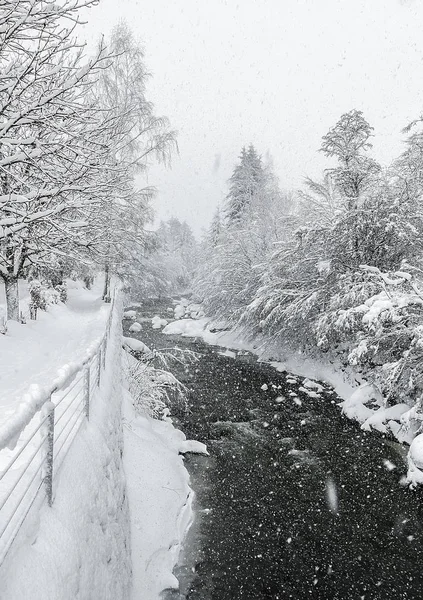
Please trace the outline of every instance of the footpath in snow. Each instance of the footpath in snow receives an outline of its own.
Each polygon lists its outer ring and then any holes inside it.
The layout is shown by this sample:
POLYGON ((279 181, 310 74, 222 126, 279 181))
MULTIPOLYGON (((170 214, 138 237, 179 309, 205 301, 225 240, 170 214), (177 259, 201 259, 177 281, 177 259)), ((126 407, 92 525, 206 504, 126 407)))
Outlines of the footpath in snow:
MULTIPOLYGON (((101 300, 102 282, 98 280, 91 290, 87 290, 82 283, 68 280, 68 300, 66 304, 50 305, 45 313, 39 309, 36 321, 28 320, 25 325, 9 320, 7 333, 0 336, 0 428, 13 414, 34 402, 44 388, 63 376, 73 366, 86 358, 92 348, 97 345, 105 331, 105 326, 111 306, 101 300)), ((0 298, 0 312, 4 307, 4 296, 2 287, 0 298)))

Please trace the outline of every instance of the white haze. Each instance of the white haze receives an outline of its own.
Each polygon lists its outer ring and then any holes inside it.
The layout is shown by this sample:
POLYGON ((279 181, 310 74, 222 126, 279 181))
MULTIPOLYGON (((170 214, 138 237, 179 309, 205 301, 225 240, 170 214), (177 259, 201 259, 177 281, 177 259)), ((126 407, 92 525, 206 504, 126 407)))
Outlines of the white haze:
POLYGON ((187 220, 197 233, 208 223, 215 208, 226 194, 226 183, 242 146, 252 142, 263 155, 270 151, 282 188, 298 188, 306 174, 317 178, 328 163, 318 151, 321 138, 345 111, 358 108, 375 128, 374 156, 386 165, 401 151, 401 129, 421 112, 423 47, 421 24, 423 20, 423 2, 401 0, 328 0, 324 2, 280 0, 216 0, 209 2, 194 0, 158 0, 141 2, 132 0, 102 0, 99 6, 88 14, 87 36, 91 41, 102 32, 107 34, 119 19, 125 18, 146 49, 146 61, 154 76, 150 82, 148 96, 157 106, 157 113, 167 115, 179 133, 180 156, 174 158, 172 171, 154 167, 150 169, 149 183, 158 186, 160 193, 155 204, 158 217, 165 218, 174 215, 187 220))

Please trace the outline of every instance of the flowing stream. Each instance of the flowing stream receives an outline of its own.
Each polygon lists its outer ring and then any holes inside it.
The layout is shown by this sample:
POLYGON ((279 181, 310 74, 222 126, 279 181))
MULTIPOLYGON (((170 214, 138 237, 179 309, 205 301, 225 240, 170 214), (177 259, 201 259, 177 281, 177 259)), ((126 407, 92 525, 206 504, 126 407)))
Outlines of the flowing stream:
POLYGON ((421 490, 411 491, 402 484, 407 465, 397 445, 376 432, 366 433, 358 425, 343 416, 337 404, 340 400, 328 385, 322 384, 323 389, 306 387, 303 377, 282 373, 244 353, 223 355, 221 348, 206 345, 201 340, 176 336, 165 336, 145 319, 158 315, 169 319, 169 301, 146 304, 135 310, 143 328, 139 334, 127 334, 130 322, 124 321, 125 335, 134 335, 152 348, 176 346, 199 353, 199 361, 189 367, 175 366, 172 372, 189 388, 188 411, 173 411, 187 437, 206 442, 211 457, 187 455, 186 464, 196 496, 196 520, 188 535, 182 557, 175 573, 180 582, 180 591, 165 593, 165 599, 213 600, 312 599, 330 600, 339 599, 421 600, 423 596, 423 495, 421 490))

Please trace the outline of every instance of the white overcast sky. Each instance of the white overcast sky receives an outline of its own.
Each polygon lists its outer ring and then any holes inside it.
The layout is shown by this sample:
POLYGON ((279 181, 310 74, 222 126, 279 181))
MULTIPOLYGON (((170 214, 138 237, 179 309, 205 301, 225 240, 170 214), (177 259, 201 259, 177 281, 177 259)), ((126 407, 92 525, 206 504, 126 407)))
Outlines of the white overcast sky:
POLYGON ((375 129, 373 156, 387 165, 401 150, 403 126, 423 112, 423 0, 101 0, 99 6, 88 12, 87 36, 91 40, 102 33, 107 34, 120 19, 125 19, 145 48, 146 63, 153 75, 148 87, 148 97, 155 103, 156 113, 168 116, 178 135, 180 154, 174 158, 172 169, 150 168, 149 182, 160 190, 154 205, 159 218, 177 217, 188 222, 197 234, 208 223, 218 203, 224 199, 227 181, 243 145, 253 143, 261 154, 271 153, 282 188, 299 188, 305 175, 319 177, 328 162, 318 151, 322 137, 343 113, 355 108, 360 110, 375 129))

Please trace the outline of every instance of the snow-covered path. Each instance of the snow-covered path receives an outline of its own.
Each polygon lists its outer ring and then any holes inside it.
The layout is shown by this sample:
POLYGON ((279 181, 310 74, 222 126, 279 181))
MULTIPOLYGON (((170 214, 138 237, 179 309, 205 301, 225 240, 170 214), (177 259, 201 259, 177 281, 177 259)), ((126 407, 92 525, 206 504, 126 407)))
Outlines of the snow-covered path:
MULTIPOLYGON (((29 321, 24 325, 14 322, 8 322, 8 331, 6 335, 0 335, 0 427, 15 411, 21 402, 30 401, 29 386, 49 386, 57 376, 59 369, 76 361, 83 359, 89 348, 96 344, 104 333, 105 325, 111 306, 101 301, 101 280, 90 290, 85 289, 81 282, 68 281, 68 301, 66 305, 61 304, 49 307, 47 312, 39 311, 37 321, 29 321)), ((33 392, 37 388, 32 387, 33 392)))

